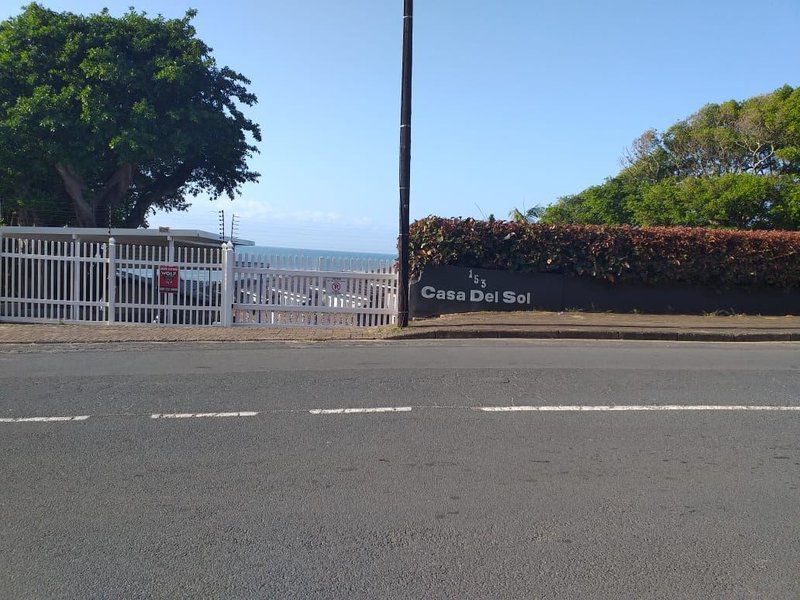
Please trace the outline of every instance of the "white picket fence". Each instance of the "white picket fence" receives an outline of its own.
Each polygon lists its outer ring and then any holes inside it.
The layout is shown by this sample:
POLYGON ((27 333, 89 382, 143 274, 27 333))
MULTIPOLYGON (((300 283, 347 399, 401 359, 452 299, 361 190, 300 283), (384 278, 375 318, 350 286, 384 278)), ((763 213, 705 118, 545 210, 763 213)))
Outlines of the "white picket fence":
POLYGON ((5 321, 30 322, 63 322, 106 321, 110 317, 106 283, 108 279, 108 263, 107 248, 105 244, 40 241, 3 238, 0 250, 0 269, 2 273, 2 288, 0 298, 0 318, 5 321))
POLYGON ((0 321, 12 322, 117 323, 151 323, 163 325, 292 326, 367 326, 386 325, 396 322, 397 304, 397 274, 391 262, 357 258, 319 258, 236 254, 230 245, 214 248, 152 246, 108 243, 58 242, 3 237, 0 241, 0 321), (158 268, 166 265, 178 267, 179 275, 178 289, 170 293, 159 291, 158 268))

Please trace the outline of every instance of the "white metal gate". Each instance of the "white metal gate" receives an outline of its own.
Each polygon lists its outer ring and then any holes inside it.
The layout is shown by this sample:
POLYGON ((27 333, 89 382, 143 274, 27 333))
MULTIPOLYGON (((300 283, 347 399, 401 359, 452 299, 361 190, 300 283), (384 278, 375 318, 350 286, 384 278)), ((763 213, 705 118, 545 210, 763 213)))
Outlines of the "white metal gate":
POLYGON ((115 307, 115 323, 155 323, 167 325, 213 325, 222 323, 223 292, 222 287, 222 248, 179 247, 171 249, 163 246, 118 245, 115 258, 116 284, 115 307), (175 293, 159 293, 157 269, 160 265, 175 265, 179 271, 179 284, 175 293))
POLYGON ((393 263, 366 259, 293 257, 288 260, 284 257, 237 254, 233 272, 234 289, 233 304, 233 321, 234 325, 319 326, 376 326, 396 323, 397 276, 393 263))

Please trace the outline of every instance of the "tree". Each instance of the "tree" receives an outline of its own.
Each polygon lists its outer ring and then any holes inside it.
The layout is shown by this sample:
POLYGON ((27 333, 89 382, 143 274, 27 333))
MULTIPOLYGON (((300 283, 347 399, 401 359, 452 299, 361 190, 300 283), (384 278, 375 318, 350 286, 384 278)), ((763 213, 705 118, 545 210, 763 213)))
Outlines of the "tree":
POLYGON ((796 199, 791 194, 799 188, 785 177, 761 176, 750 173, 727 173, 717 177, 690 177, 683 179, 666 179, 645 189, 640 200, 630 205, 632 216, 631 222, 638 225, 661 225, 704 226, 743 229, 794 229, 798 226, 796 199))
POLYGON ((573 223, 698 226, 758 229, 800 229, 797 200, 800 195, 800 89, 784 86, 770 94, 754 97, 741 102, 733 101, 707 105, 690 117, 673 125, 662 134, 651 129, 635 140, 622 159, 622 169, 618 175, 574 195, 563 197, 543 211, 542 221, 548 223, 573 223))
POLYGON ((0 195, 6 220, 45 225, 113 226, 136 227, 146 225, 148 214, 155 209, 186 210, 189 197, 200 195, 235 197, 243 183, 258 180, 259 174, 248 169, 247 161, 257 149, 253 143, 261 140, 260 128, 243 114, 242 107, 255 105, 257 98, 245 88, 251 81, 227 67, 218 67, 209 47, 198 38, 191 23, 195 10, 178 19, 152 18, 132 10, 117 19, 107 11, 87 16, 52 11, 34 3, 25 7, 20 15, 0 23, 0 195))
POLYGON ((607 224, 614 225, 630 223, 632 219, 628 205, 631 201, 638 197, 640 185, 636 178, 632 177, 629 173, 624 172, 617 176, 607 179, 603 184, 590 187, 577 194, 563 197, 555 204, 545 208, 542 213, 540 220, 544 223, 607 224))
POLYGON ((533 223, 538 221, 544 213, 545 207, 541 206, 536 206, 521 210, 515 207, 510 211, 509 216, 510 220, 519 223, 533 223))

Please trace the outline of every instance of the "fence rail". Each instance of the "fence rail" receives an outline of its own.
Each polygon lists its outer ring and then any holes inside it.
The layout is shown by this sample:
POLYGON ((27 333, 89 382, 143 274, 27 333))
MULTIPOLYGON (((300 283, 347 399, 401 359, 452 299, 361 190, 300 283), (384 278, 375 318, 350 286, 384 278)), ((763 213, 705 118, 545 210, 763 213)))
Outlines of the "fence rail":
POLYGON ((117 323, 155 323, 163 325, 362 326, 386 325, 396 322, 397 275, 392 262, 366 258, 286 256, 237 253, 228 245, 218 248, 205 248, 116 244, 112 238, 109 243, 57 242, 16 238, 0 238, 0 321, 12 322, 117 323), (162 266, 178 267, 179 277, 176 289, 168 294, 159 289, 158 269, 162 266))

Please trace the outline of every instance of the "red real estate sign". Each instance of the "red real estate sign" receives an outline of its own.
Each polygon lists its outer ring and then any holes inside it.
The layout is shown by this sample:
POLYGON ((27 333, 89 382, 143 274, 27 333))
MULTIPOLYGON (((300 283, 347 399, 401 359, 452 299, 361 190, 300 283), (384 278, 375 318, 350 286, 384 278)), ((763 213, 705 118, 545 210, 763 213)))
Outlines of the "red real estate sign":
POLYGON ((158 270, 159 292, 176 293, 179 288, 179 266, 163 265, 159 265, 158 270))

